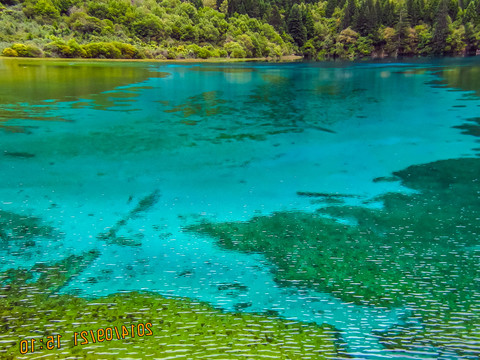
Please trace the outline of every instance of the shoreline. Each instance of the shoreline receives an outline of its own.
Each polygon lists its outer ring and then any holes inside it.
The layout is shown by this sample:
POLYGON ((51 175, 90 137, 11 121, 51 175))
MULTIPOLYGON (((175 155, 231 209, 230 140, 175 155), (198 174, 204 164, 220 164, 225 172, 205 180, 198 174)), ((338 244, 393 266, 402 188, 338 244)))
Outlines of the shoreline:
POLYGON ((303 61, 305 57, 297 55, 286 55, 288 56, 283 56, 277 59, 266 57, 268 58, 219 58, 197 59, 119 59, 97 58, 64 58, 42 57, 14 57, 0 56, 0 60, 10 59, 27 60, 65 61, 77 61, 86 62, 90 61, 113 62, 137 62, 182 63, 230 63, 253 62, 290 62, 303 61))

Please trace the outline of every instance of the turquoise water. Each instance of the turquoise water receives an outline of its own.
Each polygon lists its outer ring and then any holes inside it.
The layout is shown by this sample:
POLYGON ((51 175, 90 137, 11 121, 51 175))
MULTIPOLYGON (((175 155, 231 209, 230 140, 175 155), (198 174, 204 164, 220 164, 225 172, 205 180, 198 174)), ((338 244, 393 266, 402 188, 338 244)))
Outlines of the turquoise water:
MULTIPOLYGON (((426 326, 427 320, 415 315, 415 306, 405 300, 391 305, 355 302, 321 287, 279 283, 274 262, 262 251, 240 251, 220 245, 213 235, 184 230, 198 223, 228 224, 232 222, 247 222, 256 217, 270 218, 274 213, 317 213, 353 228, 363 220, 351 214, 342 217, 330 209, 336 204, 348 209, 383 210, 386 196, 397 195, 442 198, 444 192, 428 193, 431 188, 392 174, 411 167, 449 160, 478 159, 479 78, 471 80, 480 64, 478 59, 420 62, 321 64, 296 63, 282 64, 252 63, 224 64, 104 63, 100 69, 96 63, 64 62, 61 67, 44 62, 3 64, 3 68, 27 69, 44 81, 54 81, 57 90, 45 91, 44 84, 29 76, 27 86, 14 89, 11 81, 1 88, 0 121, 0 211, 39 218, 54 229, 55 236, 37 236, 9 241, 6 226, 0 251, 0 271, 16 268, 29 269, 39 262, 48 264, 95 248, 101 255, 62 288, 59 293, 89 298, 144 289, 166 296, 183 297, 204 301, 226 311, 273 312, 282 318, 335 325, 353 358, 377 358, 474 359, 480 354, 480 335, 476 324, 480 324, 480 261, 478 232, 480 204, 474 178, 471 188, 454 188, 460 198, 470 197, 468 206, 454 197, 447 197, 454 209, 473 222, 468 223, 468 237, 458 229, 444 236, 466 244, 470 260, 468 284, 459 290, 467 305, 455 325, 470 329, 468 333, 446 341, 418 344, 412 337, 410 345, 401 332, 426 326), (77 66, 82 66, 82 92, 63 85, 77 66), (101 79, 105 64, 116 70, 118 84, 101 79), (397 333, 401 344, 387 345, 394 337, 397 333), (121 79, 122 71, 138 74, 121 79), (89 66, 96 75, 88 82, 89 66), (28 99, 21 97, 28 87, 28 99)), ((423 256, 421 261, 426 267, 435 266, 436 257, 423 256)), ((466 227, 448 213, 451 226, 466 227)), ((446 174, 456 170, 456 162, 447 164, 446 174)), ((440 222, 445 211, 429 214, 440 222)), ((433 231, 434 223, 425 225, 424 232, 433 231)), ((460 333, 447 323, 453 334, 460 333)), ((340 258, 330 257, 333 264, 340 258)))

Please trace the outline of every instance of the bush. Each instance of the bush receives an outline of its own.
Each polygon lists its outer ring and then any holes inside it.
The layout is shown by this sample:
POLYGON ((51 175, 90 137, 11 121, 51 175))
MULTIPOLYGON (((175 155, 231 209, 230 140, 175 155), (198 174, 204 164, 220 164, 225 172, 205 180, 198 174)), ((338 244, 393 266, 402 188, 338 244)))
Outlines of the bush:
POLYGON ((199 49, 198 53, 198 57, 202 59, 206 59, 212 57, 212 53, 205 47, 203 47, 199 49))
POLYGON ((43 53, 39 48, 33 45, 28 45, 18 43, 14 44, 9 48, 10 47, 8 47, 4 49, 2 53, 4 56, 15 57, 42 57, 43 53))
POLYGON ((46 22, 50 22, 60 17, 60 13, 58 10, 50 0, 41 0, 35 1, 32 0, 25 2, 25 6, 23 10, 27 17, 39 17, 46 22))
POLYGON ((2 55, 8 57, 19 57, 18 52, 11 48, 8 47, 3 50, 2 55))
POLYGON ((99 58, 118 59, 122 57, 122 53, 114 44, 105 42, 100 42, 96 43, 90 43, 82 46, 83 50, 85 50, 87 58, 99 58))
POLYGON ((75 39, 70 39, 67 44, 63 40, 59 40, 50 43, 45 46, 45 50, 48 55, 54 57, 71 58, 75 58, 86 57, 86 51, 77 43, 75 39))
POLYGON ((139 59, 145 57, 143 56, 142 56, 137 48, 130 44, 123 43, 119 42, 115 42, 111 43, 121 52, 121 57, 125 59, 139 59))
POLYGON ((233 42, 229 42, 224 45, 225 50, 227 51, 230 57, 235 58, 245 58, 247 54, 246 53, 246 52, 239 43, 235 42, 231 41, 233 42))

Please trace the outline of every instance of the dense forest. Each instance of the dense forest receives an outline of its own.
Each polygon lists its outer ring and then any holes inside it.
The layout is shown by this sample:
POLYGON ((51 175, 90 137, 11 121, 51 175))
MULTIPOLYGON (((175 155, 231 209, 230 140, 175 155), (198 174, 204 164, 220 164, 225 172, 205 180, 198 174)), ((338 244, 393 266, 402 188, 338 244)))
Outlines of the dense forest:
POLYGON ((48 57, 183 59, 203 58, 278 58, 285 55, 297 54, 309 59, 318 60, 338 58, 347 59, 366 57, 476 54, 480 43, 480 0, 237 0, 0 0, 0 52, 3 56, 48 57))

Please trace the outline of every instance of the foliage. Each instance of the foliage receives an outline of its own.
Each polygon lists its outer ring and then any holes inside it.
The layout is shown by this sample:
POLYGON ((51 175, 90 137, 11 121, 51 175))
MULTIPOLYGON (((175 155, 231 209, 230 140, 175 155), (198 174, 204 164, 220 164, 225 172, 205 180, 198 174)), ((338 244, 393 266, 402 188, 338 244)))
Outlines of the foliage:
POLYGON ((19 43, 15 43, 10 47, 5 48, 2 53, 4 56, 13 57, 40 57, 43 55, 41 50, 37 47, 34 45, 29 44, 27 45, 19 43))
MULTIPOLYGON (((140 2, 125 0, 3 0, 0 12, 0 40, 4 43, 24 43, 35 40, 35 45, 48 56, 79 57, 87 56, 137 58, 143 56, 155 58, 208 58, 226 54, 230 57, 275 57, 296 52, 310 59, 369 57, 373 54, 390 56, 446 54, 473 54, 480 49, 480 2, 476 0, 465 2, 453 0, 332 0, 281 2, 270 0, 219 0, 215 1, 147 0, 140 2), (71 40, 75 40, 88 55, 79 50, 63 48, 71 40), (136 49, 122 50, 112 42, 131 45, 136 49), (343 33, 347 28, 359 35, 352 38, 343 33), (184 50, 194 44, 203 50, 184 50), (64 43, 53 45, 52 36, 64 43), (97 44, 85 48, 90 43, 97 44)), ((5 56, 15 56, 13 50, 6 50, 5 56)))

